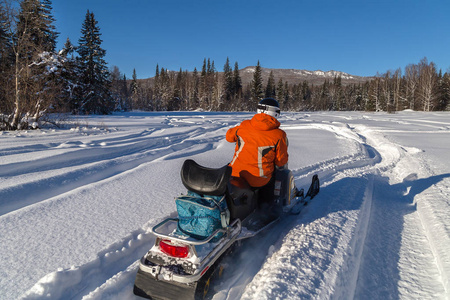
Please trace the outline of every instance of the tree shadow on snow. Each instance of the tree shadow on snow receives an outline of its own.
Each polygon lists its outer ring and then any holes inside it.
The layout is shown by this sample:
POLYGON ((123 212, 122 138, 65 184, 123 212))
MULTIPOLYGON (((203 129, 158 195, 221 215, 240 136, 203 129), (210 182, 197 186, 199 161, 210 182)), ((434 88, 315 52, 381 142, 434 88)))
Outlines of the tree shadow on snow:
MULTIPOLYGON (((371 198, 365 194, 369 182, 367 178, 345 178, 321 189, 318 199, 321 204, 309 209, 317 211, 307 215, 314 219, 304 219, 301 223, 305 224, 334 213, 352 210, 360 210, 363 206, 363 199, 371 201, 367 215, 361 214, 359 222, 352 239, 356 239, 354 246, 349 249, 352 253, 347 257, 343 268, 339 272, 337 283, 335 287, 335 296, 352 296, 356 299, 398 299, 400 295, 399 290, 400 275, 399 262, 406 215, 417 211, 417 206, 414 200, 417 195, 446 178, 450 177, 449 173, 445 174, 418 179, 416 174, 410 174, 401 183, 390 185, 387 177, 374 177, 371 198), (356 249, 363 247, 361 252, 356 249), (366 222, 363 218, 368 218, 366 222)), ((340 235, 333 237, 337 247, 340 235)), ((315 285, 316 289, 320 285, 321 278, 315 285)), ((417 269, 418 266, 406 266, 411 269, 417 269)), ((327 270, 330 266, 324 266, 323 270, 327 270)), ((331 256, 329 263, 333 263, 331 256)))

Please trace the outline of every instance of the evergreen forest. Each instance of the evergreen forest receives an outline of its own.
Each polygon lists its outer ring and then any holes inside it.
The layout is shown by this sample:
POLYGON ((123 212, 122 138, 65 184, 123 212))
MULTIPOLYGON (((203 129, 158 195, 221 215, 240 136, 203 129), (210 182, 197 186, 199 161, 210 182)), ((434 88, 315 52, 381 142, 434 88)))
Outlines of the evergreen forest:
POLYGON ((204 58, 201 70, 169 70, 157 64, 154 77, 149 79, 138 79, 135 69, 131 78, 127 78, 116 66, 109 67, 105 57, 107 49, 102 48, 101 30, 93 12, 88 10, 80 27, 81 36, 75 45, 68 37, 62 49, 56 49, 59 36, 52 13, 52 0, 21 0, 17 6, 8 0, 0 0, 0 130, 16 130, 38 128, 45 123, 58 124, 49 116, 59 113, 86 114, 107 114, 117 111, 142 110, 149 111, 205 110, 210 111, 254 111, 258 102, 265 97, 272 97, 278 100, 283 111, 379 111, 394 112, 407 109, 423 111, 450 111, 450 74, 442 71, 425 57, 417 63, 408 65, 404 69, 390 70, 357 83, 346 83, 339 75, 317 84, 305 80, 296 82, 274 77, 272 72, 267 76, 263 76, 260 61, 256 63, 251 80, 243 82, 238 62, 231 63, 228 58, 218 72, 214 61, 209 58, 204 58))

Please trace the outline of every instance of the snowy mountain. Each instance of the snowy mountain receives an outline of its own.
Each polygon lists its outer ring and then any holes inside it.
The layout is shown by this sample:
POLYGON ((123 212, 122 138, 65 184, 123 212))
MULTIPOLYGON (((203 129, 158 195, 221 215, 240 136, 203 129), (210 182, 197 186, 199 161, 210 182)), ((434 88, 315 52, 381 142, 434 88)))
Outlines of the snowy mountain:
MULTIPOLYGON (((280 79, 291 84, 300 84, 306 81, 310 84, 318 85, 323 84, 325 80, 332 82, 337 77, 341 76, 342 83, 343 85, 364 83, 371 80, 374 77, 368 77, 352 75, 344 72, 336 71, 324 71, 318 70, 314 71, 291 69, 281 69, 261 68, 263 81, 266 84, 271 71, 273 73, 276 84, 280 79)), ((249 66, 239 70, 239 74, 241 78, 243 86, 245 86, 251 82, 255 71, 256 66, 249 66)), ((143 83, 149 81, 152 85, 154 78, 138 80, 143 83)), ((176 73, 179 71, 167 71, 176 73)), ((222 71, 217 73, 222 74, 222 71)))
MULTIPOLYGON (((425 113, 406 111, 395 114, 344 112, 284 113, 279 120, 289 139, 289 164, 298 187, 308 187, 312 174, 318 174, 322 184, 320 194, 298 215, 291 215, 245 245, 233 260, 229 260, 223 276, 214 286, 215 299, 449 299, 450 283, 450 163, 448 157, 450 146, 449 113, 425 113)), ((185 158, 191 158, 206 166, 217 167, 225 165, 232 158, 234 146, 224 140, 226 130, 253 115, 249 113, 176 112, 132 112, 105 116, 69 117, 66 129, 44 129, 32 131, 0 132, 0 299, 139 299, 131 293, 139 259, 155 242, 150 228, 165 218, 176 215, 174 198, 185 191, 180 179, 180 168, 185 158)))
MULTIPOLYGON (((340 76, 344 85, 350 84, 363 83, 370 80, 372 77, 366 77, 351 75, 347 73, 338 71, 324 71, 318 70, 314 71, 291 69, 279 69, 261 68, 263 79, 266 83, 271 71, 272 72, 276 83, 281 78, 285 83, 286 81, 290 84, 298 84, 306 81, 310 84, 316 84, 314 85, 322 84, 326 80, 333 82, 334 78, 340 76)), ((240 75, 242 79, 243 83, 249 83, 253 78, 253 74, 255 71, 256 67, 251 66, 240 70, 240 75)))

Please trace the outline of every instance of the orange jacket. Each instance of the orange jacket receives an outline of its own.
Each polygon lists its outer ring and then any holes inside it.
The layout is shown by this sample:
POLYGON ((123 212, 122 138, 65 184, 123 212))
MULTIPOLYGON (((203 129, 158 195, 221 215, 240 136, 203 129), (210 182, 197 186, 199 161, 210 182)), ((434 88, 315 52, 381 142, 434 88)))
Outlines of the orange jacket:
POLYGON ((281 125, 277 119, 266 114, 260 113, 254 115, 251 120, 245 120, 239 125, 226 131, 226 141, 236 143, 235 153, 232 161, 230 165, 232 168, 232 176, 244 178, 252 187, 261 187, 268 183, 274 171, 276 165, 280 167, 284 165, 288 162, 287 141, 286 133, 278 127, 281 125))

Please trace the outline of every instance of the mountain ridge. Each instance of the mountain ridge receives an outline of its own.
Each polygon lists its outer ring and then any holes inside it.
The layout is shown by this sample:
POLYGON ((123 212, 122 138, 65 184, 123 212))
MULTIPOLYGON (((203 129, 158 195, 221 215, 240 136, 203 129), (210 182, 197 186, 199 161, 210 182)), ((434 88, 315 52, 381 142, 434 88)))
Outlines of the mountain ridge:
MULTIPOLYGON (((335 77, 341 77, 342 83, 344 85, 359 83, 362 83, 370 80, 374 77, 368 77, 352 75, 341 71, 329 70, 330 71, 315 70, 315 71, 300 69, 289 69, 267 68, 261 67, 262 78, 266 84, 271 71, 273 73, 276 84, 280 78, 285 82, 286 81, 290 84, 298 84, 306 81, 312 84, 323 84, 325 80, 334 80, 335 77)), ((249 66, 240 70, 240 73, 243 83, 251 81, 256 68, 255 66, 249 66), (248 77, 248 75, 252 75, 248 78, 244 81, 244 77, 248 77)))
MULTIPOLYGON (((361 76, 353 75, 345 72, 332 70, 325 71, 319 70, 314 71, 301 69, 291 69, 269 68, 261 67, 261 73, 264 84, 266 85, 271 72, 273 72, 274 79, 276 84, 282 79, 283 83, 288 82, 288 84, 300 84, 306 81, 310 84, 319 85, 323 84, 326 80, 331 81, 336 77, 341 77, 342 85, 358 84, 370 81, 374 77, 361 76)), ((243 86, 245 86, 252 81, 256 66, 247 66, 247 67, 240 69, 239 72, 243 86)), ((154 77, 143 79, 139 79, 139 81, 153 83, 154 77)), ((177 73, 178 71, 165 70, 171 73, 177 73)), ((216 72, 222 76, 223 72, 216 72)), ((192 74, 193 72, 189 71, 188 73, 192 74)))

